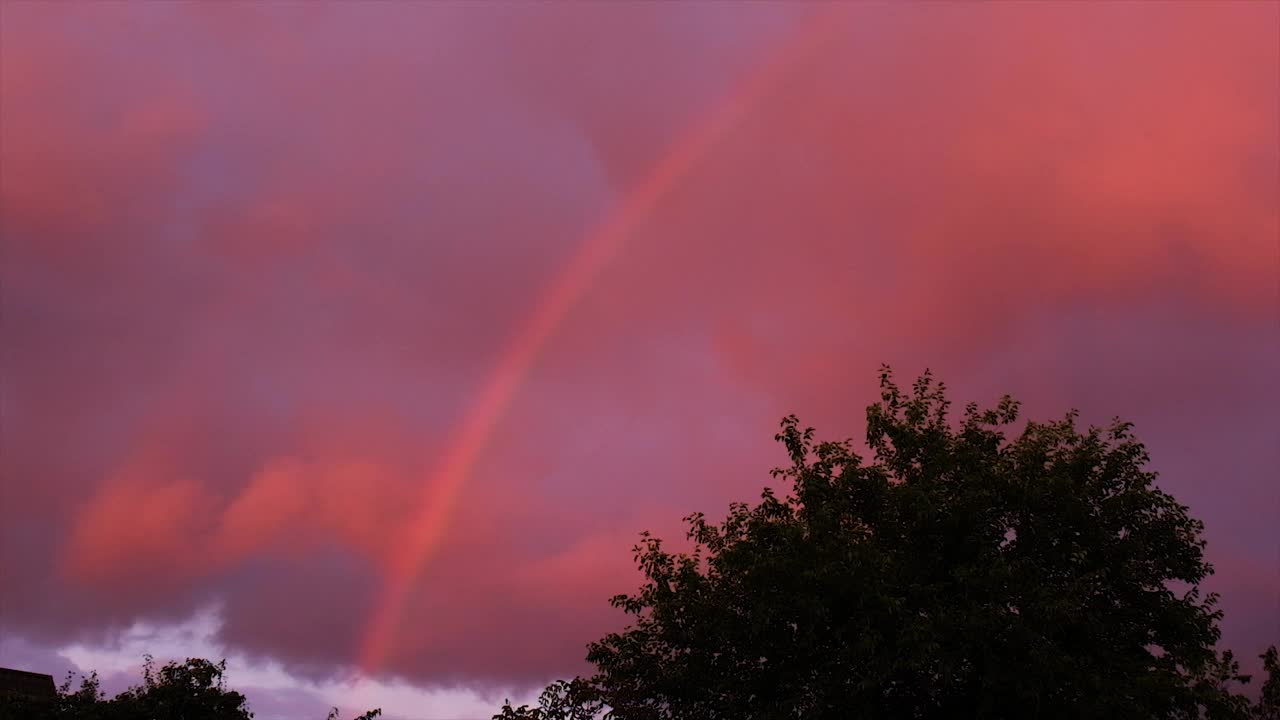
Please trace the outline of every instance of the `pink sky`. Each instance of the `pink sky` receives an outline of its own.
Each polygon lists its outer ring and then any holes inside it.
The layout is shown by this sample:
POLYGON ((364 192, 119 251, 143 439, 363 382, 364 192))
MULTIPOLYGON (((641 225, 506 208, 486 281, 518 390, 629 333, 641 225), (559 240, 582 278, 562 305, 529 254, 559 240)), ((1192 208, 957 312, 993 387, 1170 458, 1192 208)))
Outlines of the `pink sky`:
POLYGON ((1249 659, 1280 638, 1280 386, 1280 3, 691 4, 639 3, 10 3, 0 4, 0 411, 0 663, 59 673, 82 662, 133 662, 127 633, 203 626, 202 644, 243 660, 243 676, 266 687, 260 717, 311 717, 358 665, 405 694, 398 717, 453 720, 505 692, 581 671, 585 644, 623 621, 605 600, 634 586, 630 547, 642 528, 676 536, 682 515, 754 498, 782 456, 770 440, 780 417, 793 411, 828 437, 858 436, 882 361, 906 377, 932 366, 962 402, 1015 394, 1039 417, 1078 407, 1094 423, 1118 415, 1136 422, 1164 485, 1206 522, 1227 645, 1249 659), (410 707, 430 693, 454 693, 427 710, 410 707))

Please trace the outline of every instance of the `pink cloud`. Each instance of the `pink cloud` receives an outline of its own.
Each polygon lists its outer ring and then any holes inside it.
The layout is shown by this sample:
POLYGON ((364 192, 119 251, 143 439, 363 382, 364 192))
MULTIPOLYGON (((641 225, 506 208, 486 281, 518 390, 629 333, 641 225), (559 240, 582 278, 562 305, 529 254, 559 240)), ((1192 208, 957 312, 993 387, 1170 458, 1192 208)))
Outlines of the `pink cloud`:
MULTIPOLYGON (((797 12, 766 4, 730 14, 712 6, 325 6, 318 9, 70 7, 7 4, 0 28, 0 188, 5 414, 0 513, 0 574, 31 579, 4 592, 4 615, 35 640, 52 643, 145 619, 183 618, 209 600, 223 601, 228 646, 320 678, 353 663, 385 569, 458 422, 508 343, 578 246, 704 112, 799 25, 797 12)), ((904 375, 933 365, 966 401, 1015 391, 1040 415, 1079 405, 1090 418, 1134 417, 1168 483, 1206 519, 1228 606, 1228 639, 1248 655, 1259 631, 1280 632, 1265 616, 1274 543, 1260 508, 1275 506, 1274 420, 1280 218, 1280 125, 1275 5, 1038 5, 848 7, 831 44, 793 68, 760 104, 706 148, 655 209, 631 226, 623 250, 559 326, 483 449, 412 600, 387 672, 421 683, 532 684, 580 668, 583 644, 620 621, 604 600, 633 581, 629 548, 641 528, 677 537, 681 515, 753 498, 780 457, 769 442, 779 415, 794 411, 829 435, 858 435, 878 363, 892 361, 904 375)))

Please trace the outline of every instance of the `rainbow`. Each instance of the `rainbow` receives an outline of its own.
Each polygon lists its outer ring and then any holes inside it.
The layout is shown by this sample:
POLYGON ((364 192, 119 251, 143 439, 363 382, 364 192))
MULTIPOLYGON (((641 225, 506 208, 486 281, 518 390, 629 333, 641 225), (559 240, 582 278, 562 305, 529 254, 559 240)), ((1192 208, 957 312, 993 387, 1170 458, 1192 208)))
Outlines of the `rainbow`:
MULTIPOLYGON (((632 229, 655 209, 661 201, 743 115, 769 95, 788 70, 821 46, 833 27, 831 12, 813 12, 768 61, 754 70, 738 88, 699 119, 686 131, 635 188, 631 189, 600 226, 590 233, 509 345, 455 433, 453 442, 427 485, 408 530, 387 564, 387 576, 364 636, 358 668, 366 677, 378 671, 387 658, 411 593, 412 586, 437 549, 463 485, 475 461, 536 360, 539 352, 608 263, 619 253, 632 229)), ((840 2, 826 7, 840 8, 840 2)))

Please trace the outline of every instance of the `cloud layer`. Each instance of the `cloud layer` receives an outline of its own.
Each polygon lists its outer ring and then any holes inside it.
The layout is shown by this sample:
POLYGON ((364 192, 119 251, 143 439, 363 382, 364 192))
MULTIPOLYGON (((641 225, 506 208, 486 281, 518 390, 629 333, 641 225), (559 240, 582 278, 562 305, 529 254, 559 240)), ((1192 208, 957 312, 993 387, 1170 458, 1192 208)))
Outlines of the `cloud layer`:
POLYGON ((421 686, 523 686, 580 670, 584 644, 619 621, 604 600, 634 582, 628 549, 640 528, 673 533, 682 514, 753 497, 779 456, 769 442, 777 417, 792 411, 830 436, 856 435, 881 361, 909 374, 931 365, 966 400, 1016 393, 1040 416, 1079 406, 1095 422, 1117 414, 1136 421, 1166 485, 1207 523, 1228 643, 1247 656, 1280 637, 1277 539, 1280 330, 1280 8, 1272 4, 887 6, 551 5, 8 5, 0 23, 0 286, 4 405, 0 486, 0 623, 35 648, 102 641, 137 622, 181 622, 212 602, 223 607, 219 643, 317 681, 341 676, 355 662, 385 574, 469 408, 566 265, 680 147, 690 155, 641 215, 626 220, 624 244, 542 346, 460 487, 435 551, 414 584, 384 670, 421 686), (689 133, 720 106, 749 100, 730 127, 691 146, 689 133))

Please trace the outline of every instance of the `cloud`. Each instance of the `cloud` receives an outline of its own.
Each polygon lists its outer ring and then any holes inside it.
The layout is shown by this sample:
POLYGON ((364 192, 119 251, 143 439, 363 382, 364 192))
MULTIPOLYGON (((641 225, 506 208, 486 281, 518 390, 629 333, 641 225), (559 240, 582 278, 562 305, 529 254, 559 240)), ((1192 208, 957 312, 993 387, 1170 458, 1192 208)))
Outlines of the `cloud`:
MULTIPOLYGON (((179 625, 213 601, 223 608, 214 647, 288 673, 277 700, 284 708, 294 685, 333 683, 350 672, 393 553, 469 405, 536 304, 590 235, 720 98, 733 97, 804 23, 804 12, 783 5, 723 6, 136 6, 106 3, 84 8, 6 4, 0 30, 0 293, 5 426, 0 461, 0 570, 2 622, 41 649, 105 643, 139 623, 179 625)), ((629 548, 641 528, 678 536, 680 516, 753 497, 781 458, 769 442, 779 415, 794 411, 829 435, 857 435, 879 362, 890 361, 905 375, 933 365, 966 401, 1014 391, 1039 415, 1079 405, 1089 418, 1133 417, 1167 485, 1206 519, 1227 611, 1226 640, 1248 656, 1262 635, 1280 633, 1267 609, 1275 545, 1263 508, 1275 507, 1275 414, 1280 292, 1280 144, 1275 5, 992 5, 977 7, 850 5, 830 21, 834 40, 782 69, 775 85, 732 127, 697 151, 687 173, 628 231, 620 253, 557 327, 470 471, 436 552, 417 581, 379 690, 400 687, 524 688, 581 669, 584 644, 621 621, 604 600, 634 584, 629 548)))
MULTIPOLYGON (((284 720, 315 720, 326 716, 330 708, 338 707, 346 718, 376 707, 383 710, 383 716, 398 720, 409 718, 424 720, 457 720, 470 717, 487 717, 502 701, 502 690, 495 689, 483 694, 462 688, 442 688, 425 690, 400 683, 385 683, 365 679, 316 682, 289 673, 275 662, 254 660, 235 653, 217 638, 223 620, 220 610, 208 606, 179 622, 163 624, 136 622, 107 643, 75 643, 59 649, 58 661, 76 674, 98 669, 104 691, 111 696, 140 681, 144 656, 151 655, 159 665, 193 656, 227 658, 227 684, 243 693, 256 716, 284 720)), ((45 670, 51 666, 26 652, 0 655, 23 666, 45 670)), ((506 692, 519 702, 532 702, 531 696, 506 692)), ((6 643, 6 651, 15 644, 6 643)))

